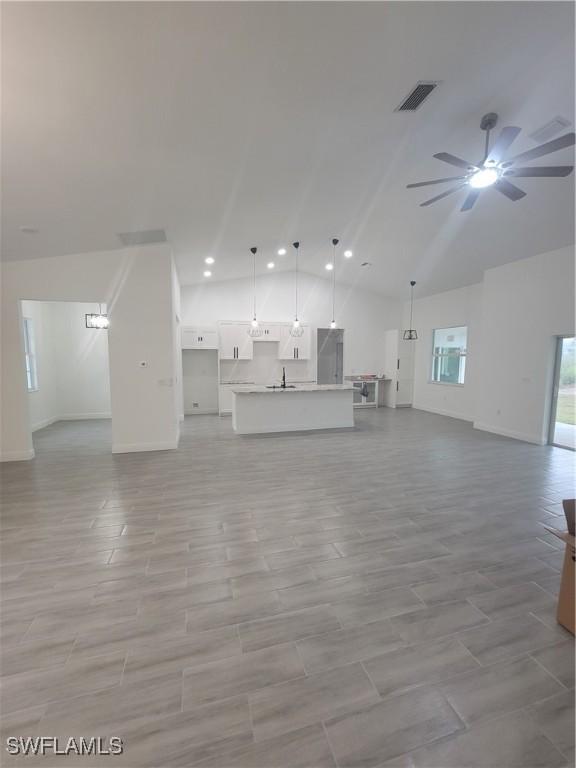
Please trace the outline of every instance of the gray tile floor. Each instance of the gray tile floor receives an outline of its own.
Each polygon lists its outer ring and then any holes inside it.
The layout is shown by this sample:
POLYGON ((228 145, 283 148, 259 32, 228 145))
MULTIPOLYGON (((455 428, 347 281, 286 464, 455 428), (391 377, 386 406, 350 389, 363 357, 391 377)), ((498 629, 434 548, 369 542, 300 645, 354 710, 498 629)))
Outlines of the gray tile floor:
POLYGON ((59 423, 35 434, 36 461, 2 466, 2 736, 118 736, 124 739, 125 755, 95 759, 51 757, 23 760, 41 765, 210 766, 217 768, 423 767, 427 768, 567 766, 574 760, 573 638, 554 621, 562 553, 541 524, 562 525, 560 500, 573 495, 573 454, 556 448, 538 447, 476 431, 465 423, 416 410, 358 412, 356 431, 241 438, 233 435, 229 418, 199 417, 186 419, 179 451, 111 456, 108 422, 59 423))

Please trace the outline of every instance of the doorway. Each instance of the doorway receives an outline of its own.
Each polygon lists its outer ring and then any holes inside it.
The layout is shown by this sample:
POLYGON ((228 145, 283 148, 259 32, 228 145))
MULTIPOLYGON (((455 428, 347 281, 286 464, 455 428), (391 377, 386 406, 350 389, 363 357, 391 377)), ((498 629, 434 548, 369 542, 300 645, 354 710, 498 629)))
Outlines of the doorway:
POLYGON ((65 301, 21 300, 23 342, 26 370, 26 382, 30 430, 36 456, 56 451, 75 456, 79 454, 109 453, 111 449, 111 407, 108 338, 107 327, 96 323, 107 320, 105 304, 65 301))
POLYGON ((556 446, 576 451, 576 337, 559 337, 557 340, 554 372, 553 393, 549 438, 549 442, 556 446))
POLYGON ((343 355, 344 333, 343 329, 325 329, 317 328, 317 384, 343 384, 343 355))

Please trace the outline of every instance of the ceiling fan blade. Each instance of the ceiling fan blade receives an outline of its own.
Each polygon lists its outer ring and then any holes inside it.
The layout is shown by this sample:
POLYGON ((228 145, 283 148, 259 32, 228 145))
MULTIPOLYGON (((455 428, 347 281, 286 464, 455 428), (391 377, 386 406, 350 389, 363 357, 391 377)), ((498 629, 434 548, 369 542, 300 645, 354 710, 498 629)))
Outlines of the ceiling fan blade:
POLYGON ((450 177, 421 182, 417 183, 408 184, 406 188, 414 188, 452 181, 462 180, 466 178, 465 176, 459 176, 457 177, 450 177))
POLYGON ((502 129, 498 138, 489 153, 486 159, 485 163, 500 163, 507 150, 521 131, 521 128, 513 126, 507 126, 502 129))
POLYGON ((520 161, 532 160, 537 158, 560 150, 561 149, 574 145, 575 141, 575 133, 571 132, 538 146, 533 149, 520 154, 512 158, 506 162, 506 165, 520 161))
POLYGON ((516 201, 524 197, 526 193, 505 179, 501 178, 495 182, 494 187, 503 194, 511 200, 516 201))
POLYGON ((424 207, 428 206, 437 201, 449 195, 465 186, 466 186, 466 182, 459 184, 440 194, 420 204, 420 207, 424 207))
POLYGON ((454 166, 463 168, 467 170, 474 170, 479 167, 453 155, 445 152, 441 152, 433 155, 435 158, 450 164, 454 166))
POLYGON ((574 166, 552 166, 550 167, 543 166, 539 167, 529 167, 513 168, 506 172, 506 176, 521 177, 564 177, 569 175, 574 170, 574 166))
POLYGON ((463 212, 469 210, 473 207, 477 200, 480 194, 481 190, 479 189, 472 189, 468 194, 460 210, 463 212))

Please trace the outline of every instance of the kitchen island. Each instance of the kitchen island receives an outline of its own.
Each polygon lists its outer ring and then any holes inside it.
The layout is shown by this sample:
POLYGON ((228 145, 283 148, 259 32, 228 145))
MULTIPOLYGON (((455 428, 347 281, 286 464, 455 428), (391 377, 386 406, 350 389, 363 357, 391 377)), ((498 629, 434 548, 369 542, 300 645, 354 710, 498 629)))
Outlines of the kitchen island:
POLYGON ((232 421, 234 431, 239 434, 249 434, 341 428, 350 428, 354 427, 353 404, 353 388, 350 384, 338 385, 321 385, 309 384, 303 385, 280 387, 250 386, 233 388, 233 398, 232 421))

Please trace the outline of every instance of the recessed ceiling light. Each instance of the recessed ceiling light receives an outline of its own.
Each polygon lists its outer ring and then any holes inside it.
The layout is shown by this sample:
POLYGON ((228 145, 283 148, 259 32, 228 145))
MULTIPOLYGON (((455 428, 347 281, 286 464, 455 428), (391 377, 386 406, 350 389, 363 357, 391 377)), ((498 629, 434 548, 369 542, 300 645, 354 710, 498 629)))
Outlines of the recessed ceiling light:
POLYGON ((210 270, 206 270, 203 272, 203 276, 207 278, 208 278, 212 276, 212 272, 210 270))
POLYGON ((215 261, 213 257, 209 256, 210 257, 206 257, 204 261, 205 261, 206 264, 210 265, 214 264, 215 261))
POLYGON ((269 269, 273 269, 275 267, 275 263, 273 262, 268 262, 267 264, 267 268, 269 269))
POLYGON ((333 264, 330 262, 326 264, 325 267, 326 270, 331 271, 333 270, 333 264))
POLYGON ((20 227, 20 231, 23 233, 28 234, 34 234, 38 233, 38 229, 36 227, 30 226, 26 226, 26 225, 20 227))
POLYGON ((286 255, 286 248, 283 248, 283 247, 277 250, 279 251, 277 252, 279 256, 283 256, 286 255))
POLYGON ((344 253, 345 258, 350 258, 353 256, 353 252, 350 250, 346 250, 344 253))

